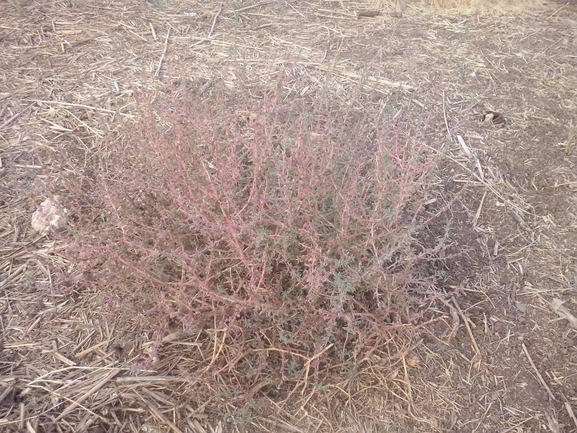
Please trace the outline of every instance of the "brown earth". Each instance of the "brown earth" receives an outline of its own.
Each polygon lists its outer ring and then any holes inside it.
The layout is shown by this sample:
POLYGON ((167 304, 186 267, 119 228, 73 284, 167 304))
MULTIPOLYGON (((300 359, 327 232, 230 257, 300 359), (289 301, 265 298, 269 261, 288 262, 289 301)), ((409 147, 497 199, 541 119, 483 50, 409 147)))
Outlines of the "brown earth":
MULTIPOLYGON (((189 2, 44 2, 20 1, 0 4, 0 56, 0 183, 0 269, 2 349, 0 353, 0 425, 3 431, 222 431, 577 432, 577 296, 577 148, 577 8, 574 1, 557 3, 539 11, 510 17, 422 15, 410 10, 401 16, 387 14, 357 21, 354 12, 368 5, 348 2, 270 2, 230 4, 189 2), (59 290, 60 272, 67 267, 52 239, 36 235, 30 228, 30 215, 43 199, 60 191, 60 179, 71 168, 61 162, 59 151, 90 165, 92 153, 119 122, 132 121, 136 91, 178 80, 194 88, 221 79, 234 88, 236 67, 255 85, 267 87, 267 77, 283 74, 293 79, 282 92, 314 97, 315 86, 327 80, 333 85, 336 97, 346 101, 347 91, 367 77, 378 109, 393 111, 409 101, 435 108, 430 127, 439 136, 450 135, 443 147, 434 207, 452 203, 422 237, 438 238, 450 223, 448 256, 438 271, 445 273, 445 291, 458 293, 441 301, 426 313, 434 323, 417 330, 403 363, 360 401, 318 409, 310 401, 283 413, 282 422, 268 413, 257 414, 244 425, 225 413, 218 417, 203 405, 192 408, 183 396, 181 384, 167 379, 173 366, 162 363, 148 382, 132 381, 129 366, 141 361, 152 340, 135 330, 117 329, 115 322, 93 307, 97 293, 77 292, 72 298, 59 290), (502 113, 507 123, 480 122, 488 110, 502 113), (416 90, 402 92, 390 83, 405 83, 416 90)), ((168 339, 166 353, 184 349, 168 339)))

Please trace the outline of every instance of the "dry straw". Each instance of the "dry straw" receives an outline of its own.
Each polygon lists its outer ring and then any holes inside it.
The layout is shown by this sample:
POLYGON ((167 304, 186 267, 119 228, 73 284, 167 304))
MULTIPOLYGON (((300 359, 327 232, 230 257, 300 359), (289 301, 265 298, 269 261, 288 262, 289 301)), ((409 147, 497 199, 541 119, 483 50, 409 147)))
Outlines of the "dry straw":
MULTIPOLYGON (((101 296, 79 286, 63 287, 64 275, 90 279, 90 269, 72 269, 62 255, 63 245, 31 231, 30 217, 44 199, 60 192, 61 177, 91 169, 105 137, 118 136, 117 145, 124 143, 117 126, 137 119, 134 94, 142 89, 165 90, 177 85, 208 95, 217 80, 234 89, 241 74, 259 92, 277 92, 283 96, 310 96, 321 83, 330 83, 334 97, 346 104, 352 87, 362 86, 372 101, 366 105, 396 116, 401 102, 425 106, 431 93, 448 95, 436 116, 440 136, 450 132, 473 103, 489 100, 488 109, 501 110, 519 128, 499 131, 471 129, 461 137, 472 153, 468 156, 457 142, 447 148, 454 182, 463 186, 463 195, 475 198, 469 212, 478 224, 489 215, 511 222, 513 229, 496 239, 476 223, 481 246, 491 259, 486 279, 464 292, 491 305, 486 291, 504 284, 491 270, 498 257, 522 276, 529 268, 548 285, 522 284, 513 302, 542 302, 540 309, 550 311, 551 285, 568 285, 569 256, 556 240, 572 233, 548 214, 534 219, 529 198, 504 174, 499 161, 485 160, 482 147, 520 146, 519 134, 543 123, 563 136, 550 146, 574 157, 574 127, 540 105, 542 100, 556 101, 568 110, 575 110, 575 97, 563 97, 577 87, 567 30, 575 22, 568 9, 557 5, 540 16, 524 15, 456 22, 438 14, 447 8, 470 12, 471 3, 322 2, 232 2, 95 1, 0 1, 0 67, 3 83, 0 89, 0 319, 0 430, 5 431, 103 431, 117 432, 140 431, 204 432, 223 431, 393 431, 418 427, 419 431, 482 430, 517 431, 532 423, 546 423, 550 431, 560 431, 557 413, 507 399, 511 391, 497 374, 485 369, 483 330, 494 323, 508 323, 496 315, 484 317, 470 333, 472 312, 444 298, 435 314, 441 331, 423 325, 422 334, 391 332, 387 350, 368 350, 360 359, 372 366, 355 379, 336 384, 319 401, 295 388, 298 399, 283 406, 271 398, 270 412, 262 411, 239 428, 227 422, 226 401, 217 394, 198 405, 184 394, 188 380, 173 375, 180 365, 200 357, 210 360, 225 349, 225 331, 213 332, 211 351, 199 353, 194 335, 175 333, 158 337, 143 334, 137 326, 96 308, 101 296), (359 21, 358 11, 378 10, 380 14, 359 21), (285 87, 270 86, 276 77, 289 77, 285 87), (509 103, 509 96, 530 95, 520 104, 509 103), (465 332, 459 346, 451 345, 459 328, 465 332), (393 14, 395 10, 411 15, 410 23, 393 14), (160 355, 155 365, 141 364, 155 354, 160 355), (433 17, 413 13, 419 10, 435 10, 433 17), (214 407, 224 408, 220 421, 214 417, 214 407), (481 410, 467 413, 468 399, 481 410)), ((565 426, 576 424, 574 401, 564 400, 560 391, 571 385, 572 371, 545 372, 530 345, 517 352, 532 371, 524 383, 534 383, 540 375, 568 415, 565 426)), ((558 166, 551 187, 557 194, 576 189, 570 168, 558 166)), ((498 11, 512 4, 524 9, 529 2, 485 2, 476 12, 498 11)), ((88 184, 77 185, 90 195, 88 184)), ((573 292, 558 290, 555 296, 573 292)))

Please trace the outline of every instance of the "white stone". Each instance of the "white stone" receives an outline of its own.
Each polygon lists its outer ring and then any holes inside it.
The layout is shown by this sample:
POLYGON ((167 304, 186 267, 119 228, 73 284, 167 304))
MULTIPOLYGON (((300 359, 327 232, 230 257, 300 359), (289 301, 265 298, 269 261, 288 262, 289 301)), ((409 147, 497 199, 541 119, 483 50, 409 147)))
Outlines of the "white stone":
POLYGON ((65 223, 65 217, 68 212, 68 210, 61 205, 59 201, 59 195, 45 200, 32 215, 31 222, 32 228, 36 231, 45 234, 51 229, 57 229, 63 227, 65 223))

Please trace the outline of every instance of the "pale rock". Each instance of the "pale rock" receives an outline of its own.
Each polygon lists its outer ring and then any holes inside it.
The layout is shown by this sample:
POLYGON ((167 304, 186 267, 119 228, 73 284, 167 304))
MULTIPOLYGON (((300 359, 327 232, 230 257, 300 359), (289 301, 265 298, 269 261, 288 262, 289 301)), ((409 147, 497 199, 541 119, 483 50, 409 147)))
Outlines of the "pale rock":
POLYGON ((34 230, 43 234, 47 233, 51 229, 58 229, 64 226, 65 222, 65 217, 68 212, 68 210, 59 203, 60 196, 55 196, 45 200, 32 215, 31 222, 32 227, 34 230))

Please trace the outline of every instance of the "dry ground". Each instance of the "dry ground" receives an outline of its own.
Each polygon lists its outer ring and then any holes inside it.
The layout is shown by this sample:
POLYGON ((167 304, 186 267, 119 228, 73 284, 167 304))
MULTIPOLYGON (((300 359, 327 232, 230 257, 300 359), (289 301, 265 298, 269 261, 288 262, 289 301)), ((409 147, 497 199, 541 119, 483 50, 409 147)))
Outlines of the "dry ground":
POLYGON ((577 148, 577 9, 573 2, 513 16, 421 14, 409 6, 400 15, 394 7, 375 17, 357 20, 356 13, 375 6, 352 1, 312 2, 182 2, 28 1, 0 2, 0 287, 1 291, 0 424, 2 431, 193 431, 340 431, 577 432, 577 319, 577 266, 577 148), (140 360, 150 343, 135 330, 122 329, 93 307, 96 294, 80 291, 73 297, 60 295, 58 271, 67 267, 58 254, 59 244, 32 232, 29 217, 43 199, 59 191, 59 179, 69 168, 59 159, 63 151, 89 165, 91 156, 109 132, 136 115, 134 93, 143 88, 159 88, 168 83, 203 91, 219 80, 234 89, 239 75, 266 90, 272 77, 287 76, 289 85, 276 91, 310 97, 320 83, 330 81, 336 98, 345 101, 351 87, 363 84, 379 109, 393 110, 404 101, 422 102, 436 94, 438 132, 447 133, 436 203, 452 203, 444 224, 451 223, 451 258, 446 259, 447 290, 459 289, 459 294, 428 313, 438 321, 411 334, 411 351, 390 366, 389 374, 359 401, 333 407, 304 401, 301 407, 283 408, 281 415, 264 413, 243 420, 210 411, 211 402, 193 408, 182 391, 183 385, 169 374, 187 340, 179 335, 165 341, 165 360, 142 378, 129 368, 140 360), (489 109, 503 113, 507 123, 498 125, 478 121, 489 109), (117 352, 124 345, 124 363, 117 352))

